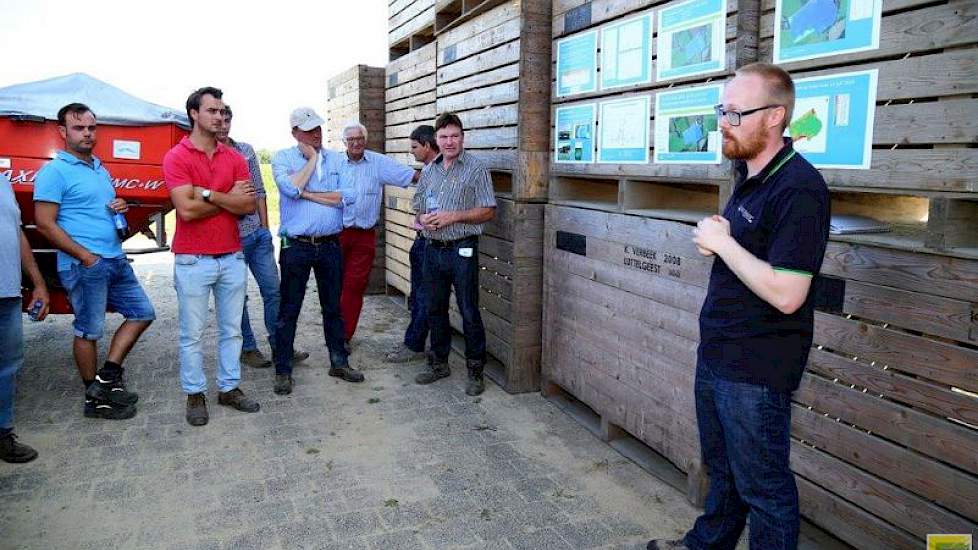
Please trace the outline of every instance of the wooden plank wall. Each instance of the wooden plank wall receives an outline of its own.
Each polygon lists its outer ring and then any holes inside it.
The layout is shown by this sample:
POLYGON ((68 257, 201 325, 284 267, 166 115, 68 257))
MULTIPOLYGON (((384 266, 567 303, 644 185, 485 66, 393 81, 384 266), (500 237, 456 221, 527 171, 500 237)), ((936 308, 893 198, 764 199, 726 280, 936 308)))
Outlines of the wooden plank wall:
MULTIPOLYGON (((871 170, 821 170, 832 190, 833 212, 870 215, 894 225, 892 233, 831 237, 818 287, 825 304, 816 314, 815 343, 800 390, 794 394, 792 460, 805 517, 857 548, 923 548, 927 533, 978 533, 978 283, 978 177, 974 169, 978 147, 978 1, 944 1, 884 0, 880 49, 784 65, 796 77, 880 68, 871 170)), ((700 471, 692 390, 700 309, 711 263, 695 253, 690 242, 692 223, 705 213, 719 211, 729 195, 729 166, 704 168, 649 165, 553 165, 544 244, 544 385, 557 384, 593 408, 608 424, 619 426, 688 471, 700 471)), ((770 61, 774 23, 773 2, 728 1, 728 59, 740 66, 753 58, 770 61)), ((562 37, 567 11, 587 5, 594 25, 659 7, 663 2, 554 0, 554 38, 562 37)), ((613 94, 655 94, 657 84, 613 94)), ((560 98, 564 104, 602 95, 560 98)))
POLYGON ((385 114, 386 134, 386 152, 396 160, 403 163, 418 166, 410 152, 410 133, 420 124, 433 124, 436 117, 435 90, 436 68, 435 59, 437 47, 435 43, 431 43, 388 63, 386 70, 385 114))
MULTIPOLYGON (((367 128, 368 149, 379 152, 384 152, 385 142, 385 112, 384 102, 385 80, 385 68, 356 65, 328 80, 326 139, 326 147, 337 150, 346 150, 342 140, 342 130, 346 123, 352 120, 357 120, 367 128)), ((384 231, 378 231, 376 254, 367 289, 368 294, 382 293, 386 290, 384 261, 386 247, 384 239, 384 231)), ((383 215, 378 225, 383 226, 383 215)))
POLYGON ((388 39, 390 51, 390 61, 419 48, 433 40, 436 0, 389 0, 389 32, 388 39))

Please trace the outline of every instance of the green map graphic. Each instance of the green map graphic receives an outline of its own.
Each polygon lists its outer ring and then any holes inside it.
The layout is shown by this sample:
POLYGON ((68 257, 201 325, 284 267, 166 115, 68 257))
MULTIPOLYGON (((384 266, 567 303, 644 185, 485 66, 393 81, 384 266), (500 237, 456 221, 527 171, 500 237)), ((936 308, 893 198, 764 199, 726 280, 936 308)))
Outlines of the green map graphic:
POLYGON ((673 36, 671 58, 672 67, 676 68, 705 62, 711 60, 711 25, 708 24, 679 31, 673 36))
POLYGON ((844 37, 850 0, 782 0, 781 21, 782 38, 780 46, 783 48, 831 41, 840 39, 844 37))
POLYGON ((669 140, 668 151, 672 153, 683 152, 702 152, 707 151, 709 133, 718 130, 716 115, 699 115, 676 117, 669 119, 669 140))
POLYGON ((802 139, 809 139, 813 138, 819 134, 823 127, 823 123, 818 116, 815 109, 811 109, 798 118, 790 124, 789 129, 790 137, 795 141, 802 139))

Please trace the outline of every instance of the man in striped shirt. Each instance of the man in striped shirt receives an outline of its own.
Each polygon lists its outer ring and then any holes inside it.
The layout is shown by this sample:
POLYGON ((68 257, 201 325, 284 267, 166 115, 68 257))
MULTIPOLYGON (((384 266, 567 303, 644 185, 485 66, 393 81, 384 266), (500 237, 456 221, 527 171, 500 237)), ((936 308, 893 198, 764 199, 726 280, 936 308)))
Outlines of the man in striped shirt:
POLYGON ((486 344, 485 331, 478 305, 479 282, 478 237, 483 231, 484 224, 494 218, 496 204, 489 171, 483 162, 464 150, 464 130, 461 120, 453 113, 443 113, 435 122, 436 140, 441 153, 423 173, 413 200, 427 245, 423 274, 431 334, 431 352, 426 370, 416 377, 417 384, 428 384, 451 375, 448 364, 451 336, 448 313, 450 294, 453 286, 463 321, 468 377, 466 395, 480 395, 484 390, 483 372, 486 359, 486 344))

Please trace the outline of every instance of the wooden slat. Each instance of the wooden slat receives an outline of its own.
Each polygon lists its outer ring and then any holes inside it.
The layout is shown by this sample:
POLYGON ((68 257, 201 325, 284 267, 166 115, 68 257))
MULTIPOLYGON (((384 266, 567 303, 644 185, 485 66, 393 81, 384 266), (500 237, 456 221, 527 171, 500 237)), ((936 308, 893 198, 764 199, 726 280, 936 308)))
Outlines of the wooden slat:
POLYGON ((896 326, 962 341, 974 342, 978 335, 973 333, 976 326, 973 319, 977 304, 927 294, 896 289, 889 287, 851 281, 846 284, 844 312, 868 319, 886 322, 896 326))

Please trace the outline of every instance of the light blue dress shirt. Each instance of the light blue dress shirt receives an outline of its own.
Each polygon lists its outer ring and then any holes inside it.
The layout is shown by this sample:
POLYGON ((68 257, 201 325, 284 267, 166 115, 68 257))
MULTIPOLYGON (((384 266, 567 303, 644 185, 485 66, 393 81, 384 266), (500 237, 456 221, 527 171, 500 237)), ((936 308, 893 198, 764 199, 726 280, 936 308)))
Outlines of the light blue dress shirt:
POLYGON ((397 162, 382 154, 367 150, 359 161, 351 161, 344 151, 330 158, 330 171, 339 172, 343 188, 355 189, 357 202, 351 207, 345 208, 343 214, 344 227, 367 229, 373 228, 378 223, 384 186, 389 185, 405 188, 411 184, 414 174, 414 169, 397 162))
POLYGON ((286 236, 322 236, 338 234, 343 228, 344 211, 356 202, 356 193, 352 188, 342 184, 338 168, 341 154, 345 159, 345 153, 321 149, 320 154, 320 166, 311 176, 303 190, 311 192, 342 192, 343 205, 327 206, 308 200, 299 198, 300 191, 291 183, 291 178, 304 167, 307 161, 297 146, 277 152, 272 160, 272 168, 275 181, 280 193, 280 233, 286 236))

